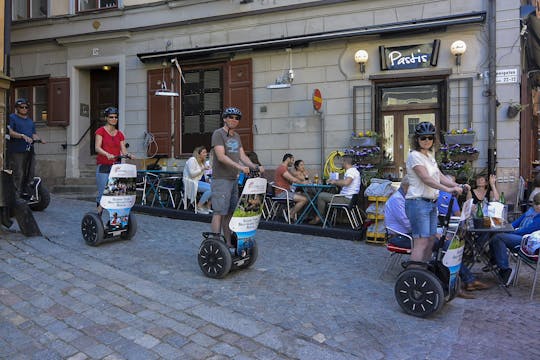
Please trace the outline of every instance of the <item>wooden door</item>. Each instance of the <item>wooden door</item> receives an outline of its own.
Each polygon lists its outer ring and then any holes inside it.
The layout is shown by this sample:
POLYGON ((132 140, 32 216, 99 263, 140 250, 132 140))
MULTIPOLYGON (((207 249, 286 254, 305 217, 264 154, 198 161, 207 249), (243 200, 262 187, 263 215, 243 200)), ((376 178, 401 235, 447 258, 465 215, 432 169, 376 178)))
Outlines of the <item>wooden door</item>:
MULTIPOLYGON (((95 156, 95 131, 106 123, 103 112, 106 108, 111 106, 118 107, 118 69, 113 67, 110 71, 106 71, 99 69, 94 69, 90 71, 90 78, 91 82, 90 89, 91 93, 90 102, 90 128, 91 136, 90 153, 95 156)), ((126 120, 119 117, 119 123, 126 120)))
POLYGON ((150 144, 147 150, 148 156, 164 156, 171 157, 172 111, 172 102, 178 97, 166 96, 155 96, 156 90, 161 89, 164 78, 167 86, 170 87, 171 81, 171 68, 163 69, 149 70, 147 73, 147 100, 148 104, 147 115, 148 133, 153 136, 154 142, 150 144))

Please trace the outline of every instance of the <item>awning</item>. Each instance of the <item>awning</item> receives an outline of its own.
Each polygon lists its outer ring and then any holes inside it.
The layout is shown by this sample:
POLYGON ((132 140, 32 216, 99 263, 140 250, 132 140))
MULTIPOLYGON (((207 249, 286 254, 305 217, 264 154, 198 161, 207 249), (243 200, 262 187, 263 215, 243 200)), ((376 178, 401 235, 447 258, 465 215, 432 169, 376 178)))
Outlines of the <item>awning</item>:
POLYGON ((370 35, 378 35, 400 33, 422 32, 438 30, 444 29, 449 26, 465 24, 480 23, 484 22, 486 17, 486 12, 473 12, 471 13, 409 21, 377 25, 365 27, 295 36, 253 41, 240 43, 201 47, 178 50, 162 51, 136 54, 142 62, 160 62, 164 60, 169 60, 176 57, 182 60, 200 58, 241 51, 249 51, 273 49, 279 49, 291 47, 305 46, 312 42, 340 39, 370 35))

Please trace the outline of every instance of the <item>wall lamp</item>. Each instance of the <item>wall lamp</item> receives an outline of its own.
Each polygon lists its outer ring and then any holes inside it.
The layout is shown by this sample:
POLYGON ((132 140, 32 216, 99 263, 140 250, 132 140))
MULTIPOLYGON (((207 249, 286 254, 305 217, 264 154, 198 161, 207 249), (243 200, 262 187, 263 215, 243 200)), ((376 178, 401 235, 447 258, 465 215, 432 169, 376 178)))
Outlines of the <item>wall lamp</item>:
POLYGON ((456 66, 458 67, 458 71, 459 73, 459 68, 461 64, 461 56, 466 52, 467 48, 466 44, 465 42, 461 40, 457 40, 451 44, 450 50, 452 55, 454 55, 456 59, 455 58, 456 66))
POLYGON ((359 64, 360 66, 360 71, 363 77, 365 73, 365 66, 369 58, 368 53, 366 50, 360 49, 362 50, 359 50, 355 53, 354 58, 355 62, 359 64))

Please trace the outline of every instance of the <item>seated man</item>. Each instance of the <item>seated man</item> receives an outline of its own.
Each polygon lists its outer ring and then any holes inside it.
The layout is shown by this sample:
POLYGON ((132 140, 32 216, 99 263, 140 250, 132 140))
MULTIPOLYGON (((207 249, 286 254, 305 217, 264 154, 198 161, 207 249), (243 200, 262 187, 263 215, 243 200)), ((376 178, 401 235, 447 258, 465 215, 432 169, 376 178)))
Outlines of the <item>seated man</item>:
MULTIPOLYGON (((447 215, 450 201, 453 197, 454 200, 452 208, 451 216, 461 216, 461 211, 458 202, 457 198, 452 194, 441 190, 439 190, 439 194, 437 202, 437 205, 439 217, 439 223, 441 223, 441 217, 445 217, 447 215)), ((455 183, 455 177, 452 175, 444 175, 447 177, 455 183)))
POLYGON ((287 190, 286 192, 280 189, 275 189, 276 196, 280 198, 288 198, 294 202, 294 207, 290 211, 290 215, 291 219, 295 219, 298 213, 308 202, 307 196, 296 193, 290 188, 293 183, 303 183, 304 179, 299 179, 292 175, 287 169, 292 166, 294 162, 294 156, 288 153, 283 156, 282 164, 277 167, 275 174, 275 185, 287 190))
MULTIPOLYGON (((360 190, 361 180, 360 174, 357 169, 353 165, 353 158, 349 155, 345 155, 343 158, 343 167, 346 171, 343 179, 335 180, 328 180, 327 183, 336 185, 342 187, 340 193, 344 197, 338 197, 334 198, 334 203, 348 204, 354 194, 358 194, 360 190)), ((319 194, 317 201, 317 207, 320 214, 325 214, 326 206, 332 199, 335 194, 324 192, 319 194)), ((321 219, 316 215, 313 220, 308 223, 315 224, 321 223, 321 219)))
MULTIPOLYGON (((385 205, 384 216, 385 225, 390 228, 405 234, 411 234, 411 225, 405 213, 405 195, 407 191, 409 183, 408 179, 405 175, 399 188, 387 201, 385 205)), ((490 286, 476 279, 467 266, 462 265, 460 269, 460 276, 464 285, 464 289, 468 291, 481 290, 488 289, 490 286)), ((394 245, 406 248, 411 245, 410 240, 403 236, 397 236, 392 238, 392 242, 394 245)), ((464 298, 474 298, 474 295, 462 291, 457 295, 464 298)))
POLYGON ((515 274, 515 269, 509 267, 507 249, 513 250, 515 248, 520 246, 523 235, 529 234, 540 229, 540 193, 537 193, 533 199, 533 205, 522 215, 511 224, 515 230, 511 233, 499 233, 493 236, 490 241, 490 250, 492 258, 499 269, 499 275, 505 285, 509 285, 512 281, 515 274))

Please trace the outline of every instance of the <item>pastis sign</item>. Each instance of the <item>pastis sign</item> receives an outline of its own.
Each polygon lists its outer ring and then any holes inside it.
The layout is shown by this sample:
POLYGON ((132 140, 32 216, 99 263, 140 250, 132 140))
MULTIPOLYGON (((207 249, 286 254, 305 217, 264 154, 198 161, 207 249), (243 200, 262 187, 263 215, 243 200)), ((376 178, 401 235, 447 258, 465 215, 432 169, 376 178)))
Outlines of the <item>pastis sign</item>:
POLYGON ((380 46, 379 49, 381 64, 381 70, 393 70, 412 69, 433 67, 437 65, 440 45, 440 40, 436 39, 432 43, 394 47, 390 47, 380 46))

